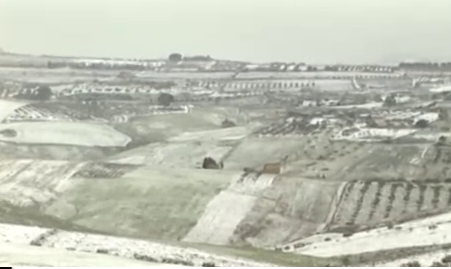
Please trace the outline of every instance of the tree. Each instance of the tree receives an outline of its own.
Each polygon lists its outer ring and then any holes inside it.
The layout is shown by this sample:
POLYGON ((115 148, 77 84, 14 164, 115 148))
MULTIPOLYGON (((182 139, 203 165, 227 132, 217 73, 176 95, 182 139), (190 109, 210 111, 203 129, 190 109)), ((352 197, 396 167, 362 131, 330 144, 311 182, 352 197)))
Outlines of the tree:
POLYGON ((387 107, 391 107, 396 105, 396 102, 395 95, 392 94, 390 95, 385 98, 383 106, 387 107))
POLYGON ((221 126, 222 128, 226 128, 235 127, 236 125, 235 123, 227 119, 226 119, 222 122, 221 126))
POLYGON ((183 57, 182 54, 178 53, 173 53, 169 55, 169 61, 174 62, 178 62, 182 61, 183 57))
POLYGON ((418 120, 415 124, 415 127, 420 128, 425 128, 429 127, 429 122, 427 120, 422 119, 418 120))
POLYGON ((158 98, 158 104, 164 106, 169 106, 172 102, 176 101, 175 100, 174 96, 168 93, 161 93, 158 98))
POLYGON ((49 100, 53 95, 53 93, 49 86, 39 86, 37 90, 36 91, 36 99, 44 101, 45 100, 49 100))
POLYGON ((406 263, 402 265, 400 266, 402 267, 421 267, 421 264, 417 261, 411 261, 406 263))

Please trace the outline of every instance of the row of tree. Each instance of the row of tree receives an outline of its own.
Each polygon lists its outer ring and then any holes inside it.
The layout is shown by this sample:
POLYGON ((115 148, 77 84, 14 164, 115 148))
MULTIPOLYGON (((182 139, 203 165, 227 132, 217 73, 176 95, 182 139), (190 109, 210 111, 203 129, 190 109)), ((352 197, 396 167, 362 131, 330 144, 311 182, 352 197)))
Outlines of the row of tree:
POLYGON ((168 60, 171 62, 175 62, 175 63, 183 61, 212 61, 213 59, 210 55, 204 56, 200 55, 196 56, 183 56, 182 54, 178 53, 173 53, 169 55, 168 60))
POLYGON ((451 62, 440 62, 442 63, 436 62, 401 62, 399 65, 400 68, 407 69, 427 69, 425 70, 432 69, 451 69, 451 62))
MULTIPOLYGON (((41 85, 36 88, 36 90, 26 89, 13 97, 17 99, 31 100, 42 101, 46 101, 51 99, 53 95, 53 93, 50 87, 45 85, 41 85)), ((168 93, 162 93, 158 96, 157 100, 158 104, 164 106, 169 106, 175 101, 175 97, 172 95, 168 93)), ((132 98, 128 95, 124 95, 121 99, 122 100, 126 99, 128 100, 132 100, 132 98), (129 97, 131 98, 123 98, 125 97, 129 97)))

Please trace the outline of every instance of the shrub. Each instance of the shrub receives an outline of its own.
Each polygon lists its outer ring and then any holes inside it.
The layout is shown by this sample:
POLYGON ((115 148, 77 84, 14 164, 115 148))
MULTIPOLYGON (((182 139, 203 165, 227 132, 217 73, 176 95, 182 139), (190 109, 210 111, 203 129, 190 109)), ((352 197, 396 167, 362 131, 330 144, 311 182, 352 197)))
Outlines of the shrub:
POLYGON ((49 100, 52 96, 53 94, 51 88, 47 86, 39 86, 37 90, 37 93, 36 98, 39 100, 49 100))
POLYGON ((347 266, 346 267, 351 265, 351 262, 349 257, 347 256, 345 256, 341 258, 341 262, 343 266, 347 266))
POLYGON ((451 255, 447 255, 443 258, 442 258, 441 262, 446 263, 451 263, 451 255))
POLYGON ((183 57, 183 55, 179 53, 173 53, 171 54, 170 54, 168 58, 170 60, 168 61, 174 62, 178 62, 182 61, 183 57))
POLYGON ((108 254, 109 252, 109 250, 107 249, 100 248, 96 250, 96 253, 103 254, 108 254))
POLYGON ((179 259, 167 258, 163 258, 161 262, 163 263, 174 264, 178 264, 188 266, 194 266, 194 265, 191 261, 187 261, 179 259))
POLYGON ((158 260, 154 258, 147 255, 140 254, 138 253, 134 253, 133 257, 137 260, 145 261, 150 262, 159 262, 158 260))
POLYGON ((169 106, 175 100, 174 96, 168 93, 161 93, 158 98, 158 104, 164 106, 169 106))
POLYGON ((429 127, 429 122, 427 120, 421 119, 419 120, 415 123, 415 127, 418 128, 425 128, 429 127))
POLYGON ((354 233, 355 232, 348 231, 346 232, 345 232, 342 234, 344 238, 345 237, 351 237, 354 233))
POLYGON ((421 264, 417 261, 413 261, 406 263, 400 266, 403 267, 421 267, 421 264))
POLYGON ((213 262, 203 262, 202 265, 202 267, 216 267, 215 263, 213 262))
POLYGON ((388 222, 386 225, 386 228, 389 229, 393 229, 394 228, 394 224, 392 222, 388 222))

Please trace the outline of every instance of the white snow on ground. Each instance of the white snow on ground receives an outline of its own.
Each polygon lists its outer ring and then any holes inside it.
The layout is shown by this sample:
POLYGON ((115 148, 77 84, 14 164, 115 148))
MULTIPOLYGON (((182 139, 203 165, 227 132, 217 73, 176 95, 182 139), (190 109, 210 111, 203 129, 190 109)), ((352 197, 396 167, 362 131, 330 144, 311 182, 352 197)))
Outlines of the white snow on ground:
POLYGON ((444 86, 431 89, 429 91, 434 93, 447 92, 451 91, 451 85, 448 85, 444 86))
POLYGON ((75 122, 23 122, 19 123, 0 124, 0 132, 3 130, 13 130, 18 134, 14 136, 5 136, 0 134, 0 141, 30 144, 59 144, 85 146, 116 147, 122 147, 127 145, 131 140, 128 136, 121 133, 106 125, 94 124, 75 122))
POLYGON ((451 229, 451 213, 447 213, 398 225, 394 229, 382 228, 356 233, 349 237, 340 237, 335 234, 330 235, 331 241, 325 241, 324 238, 328 235, 323 235, 320 237, 313 237, 290 244, 291 245, 298 243, 307 243, 307 246, 290 250, 296 253, 323 257, 327 257, 356 254, 367 252, 372 252, 392 249, 434 245, 451 243, 451 235, 449 232, 451 229))
POLYGON ((447 139, 451 138, 451 133, 447 132, 429 132, 425 131, 427 132, 417 132, 412 135, 413 138, 420 139, 424 139, 429 141, 434 142, 438 141, 441 136, 443 136, 447 138, 447 139))
POLYGON ((150 257, 157 262, 180 261, 190 261, 194 266, 199 266, 206 262, 211 262, 218 266, 225 266, 229 267, 234 266, 244 267, 253 266, 275 266, 270 264, 256 262, 248 260, 227 256, 212 254, 192 248, 174 246, 142 240, 138 240, 116 237, 82 233, 77 232, 59 231, 54 230, 53 234, 49 233, 51 229, 38 228, 18 225, 0 224, 0 234, 4 237, 0 237, 0 241, 23 245, 28 244, 35 240, 41 235, 46 234, 42 240, 40 240, 43 247, 49 247, 57 249, 70 249, 75 251, 88 252, 94 253, 100 250, 108 254, 125 258, 133 258, 137 255, 150 257), (40 229, 43 233, 37 233, 40 229), (27 238, 30 241, 26 242, 27 238))
POLYGON ((198 242, 222 245, 226 245, 236 229, 238 225, 252 209, 257 198, 252 196, 225 191, 223 191, 211 200, 204 213, 199 219, 195 227, 194 226, 183 240, 187 242, 198 242))
POLYGON ((415 117, 414 120, 416 121, 421 120, 425 120, 429 122, 433 122, 439 119, 439 114, 434 112, 429 112, 431 113, 425 113, 415 117))
POLYGON ((357 130, 346 135, 343 133, 347 130, 342 130, 334 136, 334 139, 339 140, 359 140, 364 141, 379 140, 382 138, 397 138, 411 134, 416 132, 418 130, 412 129, 393 129, 371 128, 362 128, 357 130))
POLYGON ((244 138, 249 133, 249 129, 245 127, 233 127, 231 128, 226 128, 222 129, 212 130, 193 132, 187 132, 175 137, 170 138, 169 141, 172 142, 191 141, 196 140, 200 141, 217 140, 238 140, 244 138))
POLYGON ((440 251, 436 251, 428 253, 416 255, 413 255, 408 257, 386 262, 375 263, 374 267, 398 267, 409 262, 416 261, 422 266, 426 266, 429 267, 435 262, 440 262, 442 258, 451 254, 451 250, 438 250, 440 251))
POLYGON ((228 189, 221 192, 211 200, 202 216, 188 234, 183 240, 187 242, 196 242, 221 245, 227 245, 230 239, 233 235, 237 227, 253 208, 258 197, 257 195, 269 187, 270 187, 274 179, 274 175, 262 175, 257 178, 252 174, 244 177, 240 175, 229 185, 228 189))
POLYGON ((5 100, 0 99, 0 122, 2 121, 15 110, 21 107, 26 105, 26 103, 25 102, 21 102, 5 100))
POLYGON ((175 267, 176 265, 157 263, 153 263, 99 254, 69 251, 63 249, 59 250, 45 247, 36 247, 14 244, 0 242, 0 266, 27 267, 100 267, 170 267, 168 266, 175 267))
POLYGON ((49 230, 44 228, 24 226, 16 225, 0 224, 0 242, 11 242, 17 244, 29 244, 31 241, 49 230))

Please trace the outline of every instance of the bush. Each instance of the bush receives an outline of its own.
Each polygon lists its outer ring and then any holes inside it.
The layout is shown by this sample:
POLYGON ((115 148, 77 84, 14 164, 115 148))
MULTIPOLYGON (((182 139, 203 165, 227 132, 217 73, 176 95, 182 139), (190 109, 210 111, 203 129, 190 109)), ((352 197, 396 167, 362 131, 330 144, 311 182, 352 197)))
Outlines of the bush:
POLYGON ((175 99, 173 95, 166 93, 161 93, 158 98, 158 104, 164 106, 169 106, 173 101, 174 103, 175 99))
POLYGON ((100 248, 96 250, 96 253, 103 254, 108 254, 109 252, 109 250, 107 249, 100 248))
POLYGON ((135 258, 133 259, 149 262, 159 262, 158 260, 154 258, 147 255, 140 254, 136 253, 134 253, 133 257, 135 258))
POLYGON ((406 263, 400 266, 403 267, 421 267, 421 264, 417 261, 413 261, 406 263))
POLYGON ((187 261, 180 259, 167 258, 163 258, 161 262, 163 263, 174 264, 178 264, 188 266, 194 266, 194 265, 191 261, 187 261))
POLYGON ((444 263, 451 263, 451 255, 446 255, 441 261, 444 263))
POLYGON ((415 123, 415 127, 418 128, 425 128, 429 127, 429 122, 427 120, 421 119, 419 120, 415 123))
POLYGON ((344 237, 350 237, 355 233, 351 232, 346 232, 341 235, 344 237))
POLYGON ((211 262, 203 262, 202 265, 202 267, 216 267, 215 263, 211 262))
POLYGON ((386 224, 386 228, 389 229, 393 229, 394 228, 394 224, 391 222, 390 222, 386 224))
POLYGON ((169 55, 169 58, 168 56, 169 61, 174 62, 178 62, 182 61, 183 57, 182 54, 178 53, 173 53, 169 55))
POLYGON ((235 127, 236 125, 235 123, 227 119, 226 119, 222 122, 221 127, 224 128, 228 128, 235 127))
POLYGON ((341 258, 341 261, 342 265, 346 267, 351 265, 351 262, 349 257, 347 256, 345 256, 341 258))
POLYGON ((37 93, 36 98, 43 101, 45 100, 49 100, 52 96, 53 94, 51 88, 47 86, 39 86, 37 90, 37 93))
POLYGON ((444 263, 438 262, 434 262, 431 266, 432 267, 449 267, 444 263))

